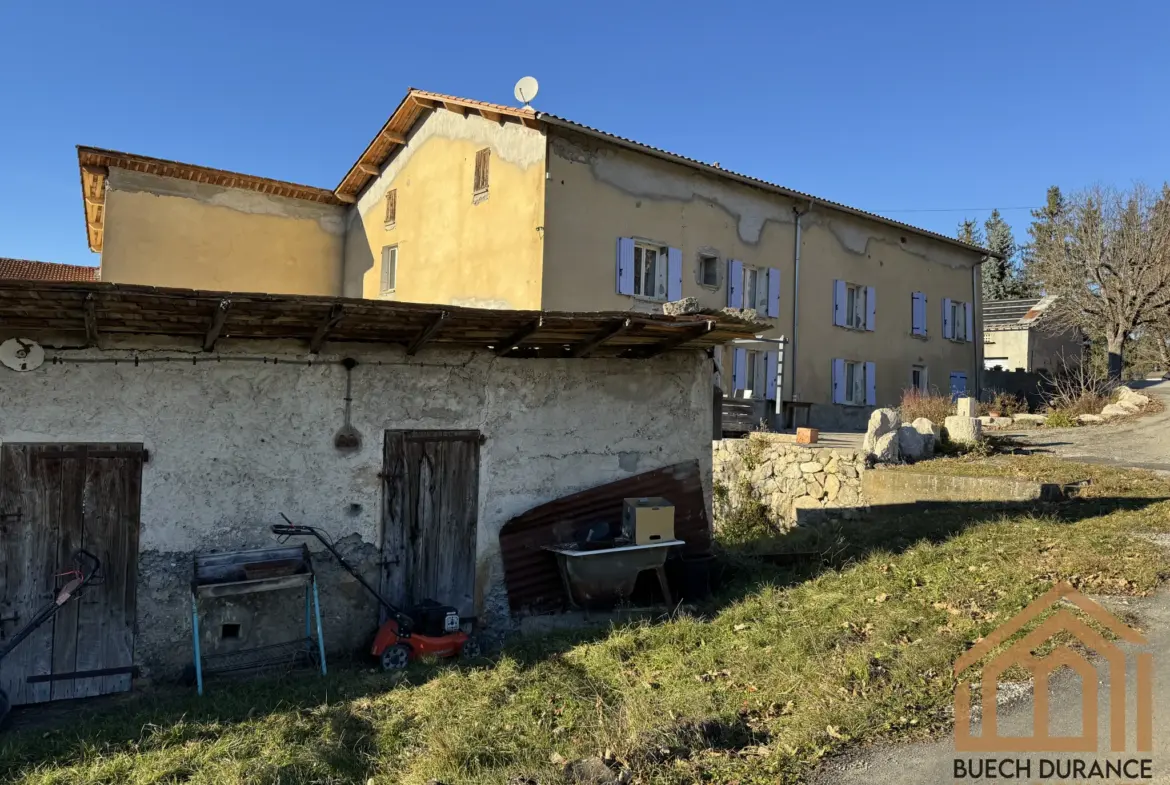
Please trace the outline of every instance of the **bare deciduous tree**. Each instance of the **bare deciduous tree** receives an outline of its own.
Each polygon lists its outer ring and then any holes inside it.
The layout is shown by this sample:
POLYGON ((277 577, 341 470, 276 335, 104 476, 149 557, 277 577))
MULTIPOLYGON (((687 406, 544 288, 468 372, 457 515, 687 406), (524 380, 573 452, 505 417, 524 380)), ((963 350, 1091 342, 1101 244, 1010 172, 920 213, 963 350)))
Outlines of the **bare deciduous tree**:
POLYGON ((1123 352, 1134 331, 1143 326, 1170 322, 1170 187, 1164 186, 1159 193, 1139 184, 1128 192, 1102 187, 1094 187, 1069 198, 1065 209, 1045 237, 1038 237, 1032 249, 1033 274, 1042 284, 1046 294, 1059 295, 1050 312, 1063 324, 1079 327, 1091 336, 1104 338, 1109 356, 1109 374, 1115 378, 1121 375, 1123 352))

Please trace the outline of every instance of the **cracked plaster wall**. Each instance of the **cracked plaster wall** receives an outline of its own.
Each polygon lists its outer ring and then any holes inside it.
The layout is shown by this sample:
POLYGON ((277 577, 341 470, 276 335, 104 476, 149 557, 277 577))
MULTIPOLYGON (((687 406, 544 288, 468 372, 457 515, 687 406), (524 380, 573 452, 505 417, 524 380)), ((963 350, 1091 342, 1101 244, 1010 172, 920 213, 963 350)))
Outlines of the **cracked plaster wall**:
MULTIPOLYGON (((793 297, 796 236, 792 198, 726 180, 577 134, 557 131, 550 137, 544 276, 544 303, 546 308, 578 310, 642 310, 648 301, 615 292, 615 238, 632 236, 683 250, 683 297, 695 297, 703 307, 722 308, 728 304, 726 273, 728 259, 738 259, 748 266, 777 268, 781 271, 780 314, 761 335, 771 338, 793 335, 793 297), (702 287, 697 271, 700 253, 716 253, 723 275, 718 287, 702 287)), ((936 240, 818 205, 801 218, 801 260, 797 360, 784 381, 784 398, 813 402, 812 424, 827 428, 863 427, 869 410, 831 404, 831 360, 837 358, 876 362, 878 405, 896 404, 915 364, 926 366, 933 381, 946 385, 950 371, 965 371, 974 379, 977 342, 963 344, 942 340, 941 309, 943 298, 972 302, 974 295, 972 269, 979 257, 936 240), (838 279, 876 288, 877 329, 871 333, 833 326, 833 282, 838 279), (929 337, 911 336, 911 295, 916 290, 927 294, 929 337)), ((731 369, 730 349, 724 349, 722 366, 731 369)))
POLYGON ((103 281, 217 290, 329 295, 340 294, 345 208, 113 168, 109 172, 102 260, 103 281))
MULTIPOLYGON (((147 674, 170 675, 189 661, 191 552, 267 546, 276 542, 267 529, 281 514, 328 530, 371 579, 377 580, 381 532, 381 481, 383 432, 388 429, 479 429, 487 438, 482 446, 477 545, 477 612, 496 633, 509 628, 497 533, 506 520, 532 507, 589 487, 684 460, 699 459, 709 482, 711 406, 707 361, 701 353, 673 353, 651 361, 499 359, 486 352, 429 351, 409 359, 400 350, 337 346, 332 360, 351 355, 361 362, 353 372, 353 423, 363 435, 362 450, 345 456, 332 448, 332 436, 342 422, 345 375, 340 365, 178 360, 166 363, 48 364, 24 375, 0 368, 0 442, 141 442, 152 453, 143 470, 136 659, 147 674)), ((205 644, 211 651, 298 635, 303 625, 300 596, 293 592, 207 605, 205 644), (221 623, 240 623, 245 641, 217 641, 221 623)), ((333 652, 352 652, 366 646, 378 619, 376 606, 324 553, 318 555, 326 641, 333 652)), ((298 346, 248 344, 247 353, 292 357, 298 346)), ((127 357, 126 351, 70 350, 69 358, 127 357)), ((181 356, 155 345, 151 356, 181 356)), ((224 341, 220 357, 235 354, 230 341, 224 341)))
POLYGON ((541 132, 516 123, 499 124, 472 113, 466 116, 437 108, 415 124, 404 147, 398 148, 379 174, 363 191, 347 220, 344 291, 346 295, 448 304, 477 303, 476 307, 539 309, 544 215, 545 139, 541 132), (382 248, 398 246, 397 279, 393 293, 381 292, 382 248), (472 196, 476 154, 482 148, 491 149, 487 195, 472 196), (396 213, 393 225, 386 222, 386 193, 396 190, 396 213))

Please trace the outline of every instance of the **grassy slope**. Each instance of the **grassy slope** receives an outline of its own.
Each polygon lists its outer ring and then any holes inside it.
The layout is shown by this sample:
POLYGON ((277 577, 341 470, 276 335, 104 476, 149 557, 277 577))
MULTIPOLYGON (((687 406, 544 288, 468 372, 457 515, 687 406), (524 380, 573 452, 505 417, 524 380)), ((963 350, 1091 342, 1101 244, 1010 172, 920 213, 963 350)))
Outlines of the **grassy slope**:
MULTIPOLYGON (((845 744, 887 736, 920 736, 944 730, 953 686, 949 663, 973 641, 1064 577, 1098 593, 1149 592, 1169 571, 1166 556, 1132 534, 1170 529, 1170 502, 1147 500, 1170 497, 1170 486, 1150 477, 1029 457, 969 465, 966 470, 1069 480, 1093 477, 1086 499, 1056 508, 1008 514, 975 509, 943 510, 802 533, 795 550, 815 543, 835 560, 832 569, 792 572, 746 562, 740 586, 703 616, 525 642, 483 667, 436 666, 413 669, 398 681, 369 671, 215 686, 202 701, 184 692, 133 696, 98 713, 80 704, 55 731, 21 730, 0 741, 0 778, 29 783, 249 782, 260 783, 397 782, 497 783, 519 774, 556 782, 559 759, 610 752, 644 782, 690 782, 703 775, 715 782, 795 782, 828 752, 845 744)), ((939 471, 958 471, 961 461, 943 462, 939 471)))

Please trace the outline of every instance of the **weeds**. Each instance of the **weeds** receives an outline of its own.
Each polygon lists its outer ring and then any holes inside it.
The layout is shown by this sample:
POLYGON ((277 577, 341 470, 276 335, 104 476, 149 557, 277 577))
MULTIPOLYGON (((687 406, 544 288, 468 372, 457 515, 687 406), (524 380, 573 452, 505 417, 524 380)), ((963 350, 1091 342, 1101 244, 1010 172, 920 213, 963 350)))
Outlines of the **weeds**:
POLYGON ((944 395, 936 387, 928 391, 909 389, 903 391, 899 409, 903 423, 909 423, 916 419, 924 417, 934 423, 941 425, 947 417, 954 413, 954 404, 949 395, 944 395))

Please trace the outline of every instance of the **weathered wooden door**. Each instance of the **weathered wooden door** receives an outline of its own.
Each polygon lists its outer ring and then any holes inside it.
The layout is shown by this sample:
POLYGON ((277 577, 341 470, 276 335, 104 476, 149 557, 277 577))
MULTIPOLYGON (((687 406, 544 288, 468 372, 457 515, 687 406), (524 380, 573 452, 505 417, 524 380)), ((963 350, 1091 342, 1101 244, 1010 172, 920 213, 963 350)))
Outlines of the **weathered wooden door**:
POLYGON ((142 446, 133 444, 4 444, 0 449, 0 641, 9 637, 55 596, 55 588, 67 580, 62 574, 73 568, 72 553, 82 547, 102 560, 100 584, 90 586, 80 599, 69 603, 0 662, 0 684, 15 705, 129 690, 130 673, 27 683, 28 676, 63 676, 77 672, 131 667, 133 660, 142 446))
POLYGON ((479 433, 475 431, 387 431, 385 437, 383 521, 383 593, 393 602, 405 608, 426 598, 457 607, 462 617, 475 616, 475 560, 478 517, 479 433))

